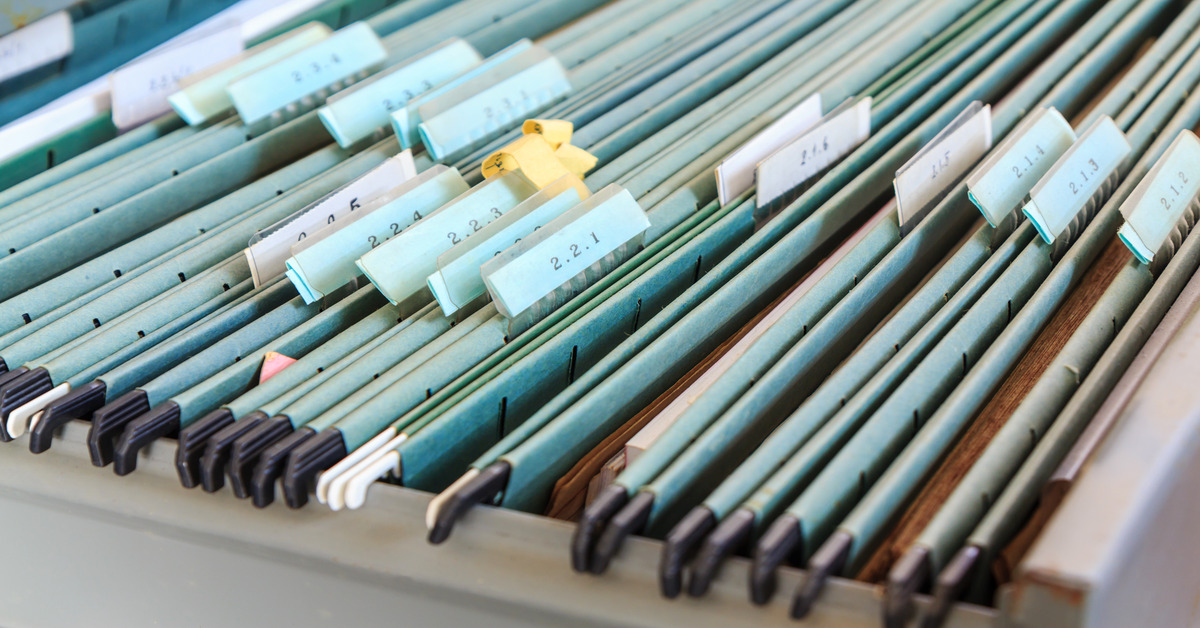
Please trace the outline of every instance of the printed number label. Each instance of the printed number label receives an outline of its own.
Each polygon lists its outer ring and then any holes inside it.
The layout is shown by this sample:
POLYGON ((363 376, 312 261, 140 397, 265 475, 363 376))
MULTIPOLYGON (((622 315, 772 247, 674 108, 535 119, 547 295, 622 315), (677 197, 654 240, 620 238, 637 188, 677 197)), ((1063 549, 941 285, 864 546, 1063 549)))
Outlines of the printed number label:
POLYGON ((1031 155, 1026 155, 1022 157, 1026 163, 1024 167, 1016 165, 1012 166, 1012 170, 1016 178, 1019 179, 1029 172, 1029 169, 1039 162, 1041 157, 1046 154, 1040 145, 1035 145, 1034 148, 1037 154, 1031 155))
POLYGON ((813 145, 810 150, 809 148, 802 149, 800 166, 806 166, 810 159, 815 159, 829 150, 829 139, 827 135, 818 143, 813 145))
MULTIPOLYGON (((569 258, 564 254, 564 259, 569 262, 570 258, 579 257, 581 253, 581 245, 572 243, 568 245, 571 254, 569 258)), ((592 232, 588 234, 592 241, 582 245, 582 250, 586 250, 590 248, 589 244, 599 244, 599 238, 592 232)), ((562 270, 562 262, 559 257, 551 257, 550 262, 554 270, 562 270)))
POLYGON ((383 99, 382 104, 386 111, 391 112, 395 111, 404 107, 415 98, 419 95, 430 90, 435 86, 427 80, 421 80, 420 91, 416 92, 405 88, 401 90, 402 99, 394 100, 390 98, 383 99))
MULTIPOLYGON (((394 222, 387 225, 391 232, 390 236, 385 236, 388 237, 398 235, 403 231, 403 227, 398 223, 394 222)), ((382 243, 376 234, 367 236, 367 241, 372 249, 375 248, 382 243)), ((414 211, 413 216, 413 222, 419 221, 422 217, 418 211, 414 211)))
POLYGON ((176 91, 179 80, 195 72, 190 65, 179 68, 172 72, 162 74, 158 76, 151 77, 148 85, 150 93, 157 93, 165 91, 176 91))
MULTIPOLYGON (((506 96, 501 99, 503 106, 498 109, 492 106, 484 106, 483 113, 486 118, 491 119, 496 118, 501 111, 512 111, 516 109, 517 105, 511 97, 506 96)), ((520 102, 526 102, 530 100, 528 93, 523 89, 519 91, 520 102)))
MULTIPOLYGON (((1182 192, 1176 188, 1174 184, 1168 186, 1174 198, 1169 199, 1166 197, 1160 197, 1160 201, 1164 208, 1164 210, 1171 210, 1175 202, 1179 200, 1182 192)), ((1187 184, 1189 180, 1183 171, 1178 171, 1177 175, 1182 184, 1187 184)))
MULTIPOLYGON (((488 221, 476 219, 469 219, 467 229, 463 232, 469 235, 482 229, 493 220, 497 219, 503 216, 503 212, 495 207, 489 209, 488 221)), ((446 237, 449 239, 452 245, 460 243, 465 236, 461 236, 456 232, 448 232, 446 237)))
POLYGON ((1074 180, 1067 183, 1072 194, 1077 194, 1082 188, 1082 183, 1087 183, 1090 179, 1090 175, 1093 174, 1099 170, 1099 166, 1093 159, 1089 159, 1087 163, 1091 168, 1091 173, 1087 172, 1087 170, 1080 170, 1080 176, 1083 182, 1078 184, 1074 180))
POLYGON ((313 62, 303 69, 293 70, 291 75, 295 83, 300 83, 309 77, 316 76, 333 68, 341 63, 341 60, 336 53, 331 53, 324 63, 318 62, 313 62))
POLYGON ((944 153, 943 157, 931 164, 932 172, 930 180, 934 180, 949 167, 951 163, 950 158, 950 151, 946 150, 944 153))

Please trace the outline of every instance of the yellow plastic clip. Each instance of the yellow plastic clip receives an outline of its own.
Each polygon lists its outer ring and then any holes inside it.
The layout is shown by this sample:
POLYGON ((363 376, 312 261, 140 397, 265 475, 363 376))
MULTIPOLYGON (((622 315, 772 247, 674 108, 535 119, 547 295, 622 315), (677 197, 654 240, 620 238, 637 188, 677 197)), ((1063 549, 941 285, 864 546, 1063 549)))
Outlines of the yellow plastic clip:
POLYGON ((524 135, 490 156, 482 164, 482 173, 485 178, 508 172, 518 171, 540 190, 561 178, 569 176, 581 199, 590 196, 590 192, 581 180, 586 172, 595 166, 597 159, 586 151, 568 144, 574 127, 568 120, 527 120, 523 126, 524 135))
POLYGON ((534 134, 543 136, 551 145, 556 150, 564 144, 569 144, 573 133, 573 125, 570 121, 553 119, 549 120, 530 119, 525 121, 522 127, 523 133, 527 135, 534 134))
POLYGON ((576 176, 582 179, 587 172, 594 168, 598 160, 595 156, 580 148, 567 144, 563 144, 555 150, 555 155, 560 163, 576 176))

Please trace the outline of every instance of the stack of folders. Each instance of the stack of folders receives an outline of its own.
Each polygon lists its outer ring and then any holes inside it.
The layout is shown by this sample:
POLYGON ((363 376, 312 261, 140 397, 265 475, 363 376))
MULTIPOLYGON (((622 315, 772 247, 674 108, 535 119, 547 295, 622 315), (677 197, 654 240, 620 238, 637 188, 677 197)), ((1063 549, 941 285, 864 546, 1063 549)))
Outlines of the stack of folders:
POLYGON ((65 423, 88 420, 91 461, 129 475, 149 443, 172 438, 182 486, 294 507, 361 508, 378 480, 436 493, 426 516, 431 542, 441 544, 478 503, 575 520, 567 568, 603 575, 631 533, 663 540, 659 577, 663 596, 704 596, 729 556, 750 556, 749 598, 762 605, 774 595, 778 567, 806 568, 790 614, 805 617, 831 576, 880 584, 886 626, 912 620, 916 592, 935 596, 918 621, 938 627, 957 600, 990 604, 1055 504, 1044 490, 1061 461, 1083 461, 1105 431, 1091 420, 1125 373, 1173 304, 1196 305, 1186 286, 1200 263, 1200 237, 1188 234, 1200 211, 1200 3, 1159 0, 465 0, 197 1, 99 0, 71 6, 0 38, 0 120, 31 113, 55 134, 37 138, 1 166, 0 222, 0 438, 46 452, 65 423), (84 60, 85 26, 114 12, 160 4, 176 7, 129 44, 108 41, 84 60), (81 119, 64 107, 35 108, 102 73, 107 107, 81 119), (52 40, 21 37, 57 19, 74 29, 75 49, 31 50, 52 40), (37 70, 10 77, 9 57, 39 61, 37 70))

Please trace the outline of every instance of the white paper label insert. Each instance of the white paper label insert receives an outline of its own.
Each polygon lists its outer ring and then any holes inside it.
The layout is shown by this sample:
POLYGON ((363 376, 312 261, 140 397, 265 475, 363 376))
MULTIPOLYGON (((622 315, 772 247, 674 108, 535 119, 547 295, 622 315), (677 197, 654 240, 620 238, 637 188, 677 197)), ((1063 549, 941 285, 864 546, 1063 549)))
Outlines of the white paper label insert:
POLYGON ((117 70, 110 76, 112 100, 112 113, 114 124, 120 129, 127 129, 169 112, 171 108, 167 98, 179 89, 180 79, 236 56, 243 51, 240 25, 231 24, 191 41, 152 53, 117 70))
POLYGON ((70 55, 73 51, 73 29, 70 17, 66 11, 60 11, 37 21, 0 38, 0 82, 14 77, 70 55))
POLYGON ((866 97, 851 106, 841 107, 828 115, 813 128, 792 142, 776 151, 758 164, 756 173, 757 183, 757 205, 762 207, 800 186, 813 176, 843 158, 869 137, 871 130, 871 97, 866 97))
POLYGON ((900 224, 904 225, 920 215, 938 196, 978 161, 992 147, 991 107, 976 101, 970 105, 930 142, 924 147, 897 172, 894 182, 900 224))
POLYGON ((820 93, 812 95, 794 107, 780 118, 758 133, 719 163, 715 173, 720 203, 724 206, 755 185, 755 168, 758 163, 808 130, 820 120, 822 108, 820 93))

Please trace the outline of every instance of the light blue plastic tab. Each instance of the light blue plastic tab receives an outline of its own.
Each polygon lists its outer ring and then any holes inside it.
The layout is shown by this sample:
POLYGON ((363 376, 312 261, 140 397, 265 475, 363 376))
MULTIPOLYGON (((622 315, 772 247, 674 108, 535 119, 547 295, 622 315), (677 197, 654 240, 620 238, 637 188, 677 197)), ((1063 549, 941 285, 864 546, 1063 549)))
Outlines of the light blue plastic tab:
POLYGON ((368 137, 378 129, 389 124, 389 114, 404 107, 415 98, 479 65, 482 61, 481 55, 463 39, 453 38, 423 54, 394 66, 329 98, 326 105, 317 110, 320 119, 340 146, 345 148, 368 137))
POLYGON ((426 279, 437 270, 438 256, 481 230, 487 225, 536 193, 538 189, 518 172, 511 172, 487 180, 450 201, 396 237, 362 256, 357 263, 362 272, 391 303, 399 304, 427 288, 426 279))
POLYGON ((1069 148, 1076 138, 1071 126, 1055 108, 1043 108, 1026 117, 1021 124, 967 179, 968 197, 993 227, 1019 207, 1026 194, 1069 148))
POLYGON ((1030 200, 1022 209, 1034 225, 1039 234, 1047 243, 1051 243, 1070 223, 1132 149, 1129 142, 1110 117, 1104 116, 1092 125, 1037 183, 1030 193, 1030 200))
POLYGON ((233 105, 227 90, 230 84, 330 37, 332 32, 329 27, 321 23, 312 23, 293 30, 249 49, 234 59, 185 78, 181 82, 182 89, 168 97, 168 101, 178 114, 190 125, 201 124, 231 109, 233 105))
POLYGON ((293 256, 286 261, 287 275, 307 303, 311 303, 346 284, 358 275, 355 260, 451 200, 466 192, 470 188, 456 169, 438 165, 409 181, 392 193, 384 204, 353 221, 345 221, 341 227, 329 233, 305 248, 293 247, 293 256))
POLYGON ((1176 227, 1185 210, 1200 191, 1200 140, 1190 130, 1183 130, 1122 206, 1120 210, 1126 221, 1118 232, 1119 237, 1141 262, 1149 264, 1176 227))
POLYGON ((254 124, 306 97, 327 89, 336 89, 361 78, 386 60, 387 50, 368 24, 360 22, 343 28, 327 39, 302 50, 229 85, 228 93, 239 115, 246 124, 254 124))
POLYGON ((550 52, 540 46, 535 45, 497 65, 490 71, 473 79, 418 107, 421 122, 418 128, 422 141, 435 160, 447 160, 481 146, 486 142, 519 125, 527 118, 565 97, 572 89, 565 68, 550 52))
POLYGON ((289 269, 285 271, 285 275, 293 284, 297 288, 298 292, 307 304, 313 303, 322 297, 322 295, 313 291, 298 272, 289 269))
POLYGON ((565 176, 536 193, 468 239, 438 257, 437 271, 427 277, 427 284, 447 317, 487 291, 480 272, 481 265, 554 219, 581 201, 579 193, 565 176))
POLYGON ((542 229, 488 261, 481 268, 482 277, 499 311, 509 319, 522 312, 624 244, 644 233, 650 224, 646 214, 628 191, 616 184, 611 184, 557 218, 542 229))
POLYGON ((410 101, 402 108, 391 113, 390 120, 402 148, 414 148, 420 140, 418 129, 421 120, 419 107, 445 94, 467 82, 491 72, 495 68, 517 55, 530 49, 533 45, 528 39, 522 39, 490 56, 480 64, 456 77, 436 86, 422 95, 410 101))

